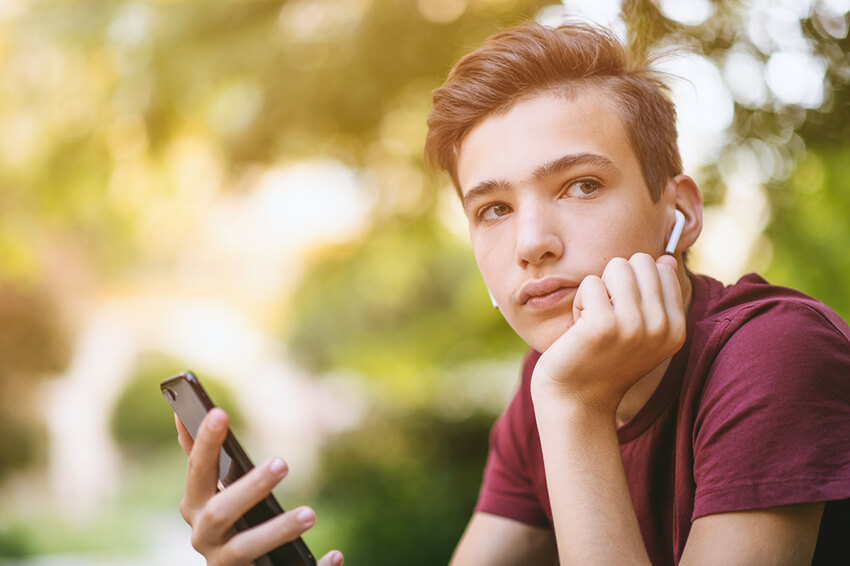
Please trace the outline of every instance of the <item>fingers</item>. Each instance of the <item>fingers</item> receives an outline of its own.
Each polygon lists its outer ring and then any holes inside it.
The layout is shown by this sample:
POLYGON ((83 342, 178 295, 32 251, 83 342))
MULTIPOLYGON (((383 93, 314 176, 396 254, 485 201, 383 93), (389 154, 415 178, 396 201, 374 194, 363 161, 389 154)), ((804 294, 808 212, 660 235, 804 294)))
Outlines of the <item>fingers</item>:
POLYGON ((575 319, 577 320, 583 311, 587 310, 594 311, 610 311, 611 307, 611 303, 607 288, 600 277, 593 275, 589 275, 582 280, 577 290, 574 302, 574 309, 576 313, 575 319))
POLYGON ((635 255, 631 261, 623 258, 615 258, 610 261, 603 272, 602 279, 611 297, 611 302, 619 324, 627 331, 638 330, 642 322, 640 287, 638 283, 633 262, 635 255))
MULTIPOLYGON (((603 272, 601 283, 610 298, 609 302, 613 310, 617 334, 626 341, 638 341, 648 338, 667 341, 668 337, 676 337, 684 327, 684 312, 681 291, 676 273, 677 265, 674 258, 667 256, 656 261, 649 254, 637 253, 629 259, 615 258, 610 261, 603 272)), ((589 286, 582 295, 582 305, 586 310, 592 303, 590 297, 601 303, 601 292, 589 286)), ((599 305, 599 312, 604 312, 599 305)))
POLYGON ((342 553, 337 550, 334 550, 329 552, 325 555, 318 561, 317 566, 340 566, 343 564, 344 560, 342 553))
POLYGON ((185 493, 180 507, 184 518, 190 524, 194 524, 194 516, 217 491, 218 470, 220 449, 226 437, 228 426, 228 418, 225 412, 219 408, 213 408, 207 414, 199 427, 194 444, 189 454, 187 477, 185 493))
POLYGON ((286 464, 278 458, 274 458, 262 466, 255 468, 209 500, 197 516, 194 526, 195 538, 194 542, 198 548, 213 546, 225 539, 234 523, 244 514, 268 495, 271 491, 285 476, 288 471, 286 464))
MULTIPOLYGON (((304 506, 277 516, 261 524, 234 535, 215 551, 216 563, 227 564, 243 564, 251 562, 278 547, 293 541, 302 535, 316 523, 316 514, 311 508, 304 506)), ((329 552, 319 560, 318 566, 339 566, 343 564, 344 558, 341 552, 335 550, 329 552)), ((207 551, 202 542, 193 540, 196 549, 209 557, 212 553, 207 551)))
MULTIPOLYGON (((261 524, 234 534, 234 525, 245 513, 270 494, 272 490, 287 474, 288 468, 282 460, 275 458, 253 469, 221 491, 217 491, 220 451, 228 432, 228 417, 223 410, 215 408, 207 413, 198 430, 194 444, 183 424, 176 420, 178 438, 182 447, 190 453, 185 492, 180 507, 182 515, 192 527, 192 546, 207 558, 208 564, 225 565, 248 564, 278 547, 296 539, 315 524, 316 516, 312 509, 304 507, 276 516, 261 524)), ((340 566, 344 560, 340 551, 331 551, 318 562, 319 566, 340 566)))
POLYGON ((678 263, 672 255, 664 254, 659 257, 656 261, 657 264, 661 265, 663 264, 668 266, 672 269, 674 273, 678 273, 678 263))
POLYGON ((665 302, 669 308, 683 303, 682 291, 678 279, 678 264, 672 256, 666 255, 658 259, 656 265, 661 284, 665 302))
POLYGON ((223 545, 218 555, 224 564, 250 562, 282 545, 295 540, 315 524, 316 516, 313 510, 308 507, 301 507, 277 516, 261 524, 241 532, 234 536, 223 545))
POLYGON ((630 260, 630 264, 634 270, 640 297, 640 308, 643 320, 644 329, 648 336, 655 337, 662 337, 668 332, 670 314, 664 299, 664 284, 662 280, 660 271, 671 274, 675 280, 675 274, 670 273, 670 269, 655 262, 648 254, 635 254, 630 260))
POLYGON ((677 265, 674 259, 668 256, 664 256, 673 261, 672 266, 669 261, 658 264, 658 273, 661 283, 664 305, 669 318, 668 322, 670 326, 669 331, 671 335, 680 345, 684 342, 686 329, 686 315, 682 290, 677 275, 677 265))

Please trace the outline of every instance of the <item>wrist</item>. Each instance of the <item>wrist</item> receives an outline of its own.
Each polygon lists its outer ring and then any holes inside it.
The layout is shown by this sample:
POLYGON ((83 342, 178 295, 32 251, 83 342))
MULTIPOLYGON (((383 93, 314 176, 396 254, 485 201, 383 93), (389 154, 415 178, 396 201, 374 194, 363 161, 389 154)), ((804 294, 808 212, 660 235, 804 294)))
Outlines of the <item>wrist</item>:
POLYGON ((545 442, 547 438, 556 442, 569 442, 570 437, 576 442, 583 442, 598 438, 600 434, 616 433, 616 410, 603 405, 561 397, 548 397, 542 394, 532 398, 536 423, 541 440, 545 442))
POLYGON ((614 421, 619 400, 613 398, 604 391, 604 387, 599 387, 600 391, 571 391, 564 383, 552 380, 539 365, 533 373, 530 385, 530 391, 532 402, 538 421, 542 418, 550 419, 554 418, 562 422, 567 421, 583 422, 614 421))

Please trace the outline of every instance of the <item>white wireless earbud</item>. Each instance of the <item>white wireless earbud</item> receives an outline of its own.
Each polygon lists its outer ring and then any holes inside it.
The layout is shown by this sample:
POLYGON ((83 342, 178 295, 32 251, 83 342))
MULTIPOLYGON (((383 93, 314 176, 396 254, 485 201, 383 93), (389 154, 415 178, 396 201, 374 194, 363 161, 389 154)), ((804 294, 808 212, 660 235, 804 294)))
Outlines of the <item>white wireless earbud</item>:
POLYGON ((488 288, 487 290, 493 307, 498 310, 499 308, 498 304, 497 304, 496 300, 488 288))
POLYGON ((675 223, 669 240, 665 249, 665 253, 672 255, 675 252, 684 227, 685 218, 683 213, 677 209, 674 211, 675 217, 675 223))

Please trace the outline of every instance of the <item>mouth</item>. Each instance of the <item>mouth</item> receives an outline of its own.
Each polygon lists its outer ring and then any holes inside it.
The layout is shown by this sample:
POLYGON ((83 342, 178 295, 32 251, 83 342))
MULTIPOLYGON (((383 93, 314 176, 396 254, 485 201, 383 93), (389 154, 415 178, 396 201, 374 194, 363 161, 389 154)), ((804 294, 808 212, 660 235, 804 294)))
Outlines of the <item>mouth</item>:
POLYGON ((553 276, 549 276, 541 279, 528 281, 520 288, 519 303, 525 306, 537 308, 545 308, 557 305, 570 296, 572 296, 577 289, 578 284, 570 280, 564 278, 553 276))

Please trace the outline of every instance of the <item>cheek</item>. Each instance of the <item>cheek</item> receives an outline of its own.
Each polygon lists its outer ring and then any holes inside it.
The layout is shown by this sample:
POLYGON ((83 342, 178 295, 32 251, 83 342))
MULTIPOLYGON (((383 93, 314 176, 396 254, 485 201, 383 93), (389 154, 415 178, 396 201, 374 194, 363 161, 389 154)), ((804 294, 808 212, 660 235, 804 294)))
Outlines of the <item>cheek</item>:
POLYGON ((510 258, 513 257, 512 251, 506 243, 492 234, 488 234, 487 237, 480 235, 473 236, 472 241, 474 256, 480 272, 485 281, 494 293, 498 290, 500 281, 503 281, 510 258))
POLYGON ((582 248, 603 267, 614 257, 621 257, 628 258, 636 252, 652 252, 657 245, 649 227, 652 225, 652 219, 646 218, 630 218, 626 221, 614 223, 600 223, 597 231, 588 237, 583 238, 582 248))

